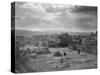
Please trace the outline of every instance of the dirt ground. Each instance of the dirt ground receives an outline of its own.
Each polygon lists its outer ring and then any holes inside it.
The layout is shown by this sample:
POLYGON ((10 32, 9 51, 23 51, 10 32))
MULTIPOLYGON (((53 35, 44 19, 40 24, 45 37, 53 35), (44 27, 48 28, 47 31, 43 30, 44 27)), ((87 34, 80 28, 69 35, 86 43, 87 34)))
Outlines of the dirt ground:
POLYGON ((67 70, 75 70, 86 69, 90 69, 97 68, 97 56, 92 54, 84 53, 83 52, 79 54, 78 55, 77 51, 70 51, 66 48, 50 48, 51 54, 47 54, 41 55, 36 58, 28 58, 31 60, 27 63, 29 67, 33 70, 35 70, 35 72, 41 72, 48 71, 52 71, 67 70), (53 55, 55 51, 60 51, 61 53, 66 52, 67 54, 66 56, 62 56, 58 57, 54 56, 53 55), (61 59, 63 59, 63 62, 61 62, 61 59))

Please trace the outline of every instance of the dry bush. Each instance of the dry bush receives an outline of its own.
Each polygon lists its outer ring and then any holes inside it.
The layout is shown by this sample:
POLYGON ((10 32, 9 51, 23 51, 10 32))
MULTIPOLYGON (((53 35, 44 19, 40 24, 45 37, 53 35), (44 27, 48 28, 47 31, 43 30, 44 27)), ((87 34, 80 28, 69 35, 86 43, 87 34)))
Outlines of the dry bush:
POLYGON ((54 56, 57 56, 58 57, 63 55, 58 51, 57 50, 54 54, 54 56))

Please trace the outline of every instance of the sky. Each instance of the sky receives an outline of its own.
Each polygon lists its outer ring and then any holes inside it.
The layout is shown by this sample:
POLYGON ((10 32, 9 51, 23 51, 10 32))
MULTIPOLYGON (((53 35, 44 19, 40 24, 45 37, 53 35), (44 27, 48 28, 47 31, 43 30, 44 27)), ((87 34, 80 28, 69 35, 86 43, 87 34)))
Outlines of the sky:
POLYGON ((68 5, 58 4, 39 3, 25 2, 16 2, 15 7, 15 29, 23 30, 38 31, 57 31, 74 32, 92 32, 97 30, 97 7, 87 6, 68 5))

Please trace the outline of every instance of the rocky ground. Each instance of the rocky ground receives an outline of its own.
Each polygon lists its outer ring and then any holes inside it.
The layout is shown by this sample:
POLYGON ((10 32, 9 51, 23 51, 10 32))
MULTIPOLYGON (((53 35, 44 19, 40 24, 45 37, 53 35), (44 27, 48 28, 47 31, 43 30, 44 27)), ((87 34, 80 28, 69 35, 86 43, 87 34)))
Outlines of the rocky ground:
POLYGON ((49 50, 53 53, 49 54, 41 55, 36 58, 28 58, 31 60, 27 63, 30 68, 36 72, 52 71, 67 70, 75 70, 86 69, 90 69, 97 68, 97 56, 95 55, 82 52, 79 54, 78 55, 77 51, 68 51, 68 49, 66 48, 52 48, 49 50), (55 51, 60 51, 61 53, 66 52, 67 54, 66 56, 62 56, 58 57, 54 56, 53 55, 55 51), (63 59, 63 63, 62 61, 63 59))

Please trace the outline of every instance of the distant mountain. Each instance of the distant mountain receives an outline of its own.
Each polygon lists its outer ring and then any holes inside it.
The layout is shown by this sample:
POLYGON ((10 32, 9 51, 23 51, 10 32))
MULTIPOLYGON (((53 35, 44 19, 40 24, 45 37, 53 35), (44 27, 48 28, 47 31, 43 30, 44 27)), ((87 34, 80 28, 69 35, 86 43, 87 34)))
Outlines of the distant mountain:
POLYGON ((71 35, 90 35, 90 32, 67 32, 71 35))
POLYGON ((22 30, 15 30, 15 36, 27 36, 31 37, 29 36, 40 35, 45 35, 52 34, 50 32, 46 32, 34 31, 22 30))
POLYGON ((44 31, 42 32, 38 31, 34 31, 22 30, 15 30, 15 36, 27 36, 28 37, 38 35, 46 35, 55 34, 68 33, 70 35, 90 35, 90 33, 88 32, 66 32, 54 31, 44 31))

